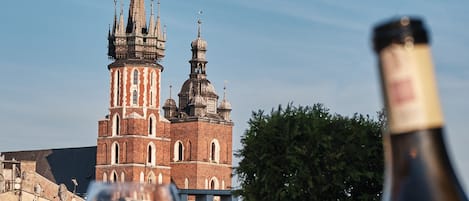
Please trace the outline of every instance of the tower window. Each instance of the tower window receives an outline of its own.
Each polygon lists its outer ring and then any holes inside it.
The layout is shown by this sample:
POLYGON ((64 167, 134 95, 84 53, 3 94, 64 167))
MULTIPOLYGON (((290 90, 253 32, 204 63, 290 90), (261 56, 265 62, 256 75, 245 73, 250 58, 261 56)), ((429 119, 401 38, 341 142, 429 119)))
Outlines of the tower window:
POLYGON ((210 189, 214 190, 215 188, 215 182, 213 179, 210 183, 210 189))
POLYGON ((137 105, 138 101, 138 94, 137 90, 134 90, 132 96, 133 94, 132 98, 133 96, 132 100, 132 104, 134 105, 137 105))
POLYGON ((118 115, 119 114, 115 114, 113 118, 113 123, 112 136, 115 136, 120 134, 120 119, 118 115))
POLYGON ((148 126, 148 132, 150 136, 151 134, 151 136, 156 134, 156 122, 153 114, 149 117, 148 126))
POLYGON ((178 160, 181 161, 183 160, 183 147, 182 143, 179 143, 178 146, 178 153, 179 151, 178 156, 178 160))
POLYGON ((118 181, 118 177, 116 172, 113 172, 112 182, 117 182, 118 181))
POLYGON ((152 143, 151 142, 148 146, 147 151, 147 164, 149 164, 155 166, 156 164, 156 148, 154 144, 152 143))
POLYGON ((210 145, 210 158, 211 162, 215 162, 217 163, 219 162, 220 154, 220 147, 219 143, 217 139, 216 139, 212 140, 212 141, 210 145))
POLYGON ((214 161, 215 161, 215 155, 216 153, 215 152, 216 146, 214 142, 212 142, 211 147, 211 160, 214 161))
POLYGON ((112 144, 111 151, 111 164, 118 164, 119 162, 119 146, 117 142, 115 142, 112 144))
POLYGON ((135 69, 133 72, 133 83, 134 85, 138 85, 138 74, 139 76, 138 70, 135 69))
POLYGON ((183 143, 181 141, 177 141, 174 146, 174 161, 182 161, 183 159, 183 154, 184 150, 183 143))

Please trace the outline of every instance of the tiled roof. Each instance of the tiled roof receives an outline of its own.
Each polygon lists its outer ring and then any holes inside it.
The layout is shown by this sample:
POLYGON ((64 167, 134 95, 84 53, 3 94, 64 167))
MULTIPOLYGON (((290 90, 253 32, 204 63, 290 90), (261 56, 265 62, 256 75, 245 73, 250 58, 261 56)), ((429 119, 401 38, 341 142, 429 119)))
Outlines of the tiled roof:
POLYGON ((68 190, 73 191, 74 187, 71 178, 75 177, 78 182, 77 193, 81 194, 86 192, 88 187, 89 183, 95 179, 96 151, 96 146, 90 147, 67 148, 59 149, 54 149, 38 150, 24 151, 6 152, 2 153, 5 157, 6 160, 15 159, 19 161, 25 160, 30 161, 36 161, 36 172, 48 179, 58 184, 62 183, 66 185, 68 190))

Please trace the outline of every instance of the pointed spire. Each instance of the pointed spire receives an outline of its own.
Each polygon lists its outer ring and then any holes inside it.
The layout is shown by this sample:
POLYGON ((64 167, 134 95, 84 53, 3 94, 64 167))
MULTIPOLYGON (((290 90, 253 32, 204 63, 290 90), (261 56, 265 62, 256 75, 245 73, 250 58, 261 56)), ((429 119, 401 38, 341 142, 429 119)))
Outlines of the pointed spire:
POLYGON ((117 0, 114 0, 114 18, 113 22, 112 33, 115 33, 117 25, 117 0))
POLYGON ((119 22, 117 26, 117 28, 115 34, 117 34, 124 35, 125 34, 124 23, 124 15, 123 11, 124 9, 123 0, 121 0, 120 3, 120 13, 119 22))
POLYGON ((135 30, 141 30, 142 28, 146 28, 146 18, 144 0, 131 0, 130 5, 128 21, 127 28, 127 32, 132 32, 135 30))
POLYGON ((160 18, 160 0, 158 0, 157 3, 157 18, 160 18))
POLYGON ((148 34, 151 36, 154 36, 155 32, 155 28, 154 13, 154 0, 151 0, 151 12, 149 26, 148 34))
POLYGON ((157 15, 155 31, 157 35, 158 39, 160 39, 160 40, 164 38, 161 28, 160 13, 160 0, 158 0, 157 3, 157 15))

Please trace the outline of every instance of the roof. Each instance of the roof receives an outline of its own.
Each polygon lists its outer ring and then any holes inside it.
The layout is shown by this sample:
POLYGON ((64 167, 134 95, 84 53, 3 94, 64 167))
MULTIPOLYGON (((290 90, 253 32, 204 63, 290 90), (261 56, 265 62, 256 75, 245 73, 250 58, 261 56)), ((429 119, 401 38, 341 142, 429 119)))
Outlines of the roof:
POLYGON ((62 183, 66 185, 68 190, 73 191, 74 186, 71 180, 74 176, 77 180, 78 184, 76 191, 79 194, 86 193, 89 183, 95 179, 96 151, 97 147, 95 145, 91 147, 83 147, 71 148, 55 149, 37 150, 27 151, 5 152, 1 153, 4 155, 6 160, 15 159, 19 161, 25 160, 30 161, 36 161, 36 172, 53 182, 57 184, 62 183))

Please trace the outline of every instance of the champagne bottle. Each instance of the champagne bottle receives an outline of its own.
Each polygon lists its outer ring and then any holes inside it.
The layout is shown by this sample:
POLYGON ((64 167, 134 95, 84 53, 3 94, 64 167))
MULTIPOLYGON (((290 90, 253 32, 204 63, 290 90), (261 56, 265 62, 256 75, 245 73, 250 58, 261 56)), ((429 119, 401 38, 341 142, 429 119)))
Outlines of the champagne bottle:
POLYGON ((375 51, 378 57, 382 88, 385 105, 388 116, 386 133, 391 153, 386 156, 386 175, 383 200, 404 201, 453 201, 468 200, 451 165, 446 149, 444 139, 444 122, 437 91, 429 44, 429 36, 422 20, 417 18, 402 17, 379 24, 374 28, 373 42, 375 51))

